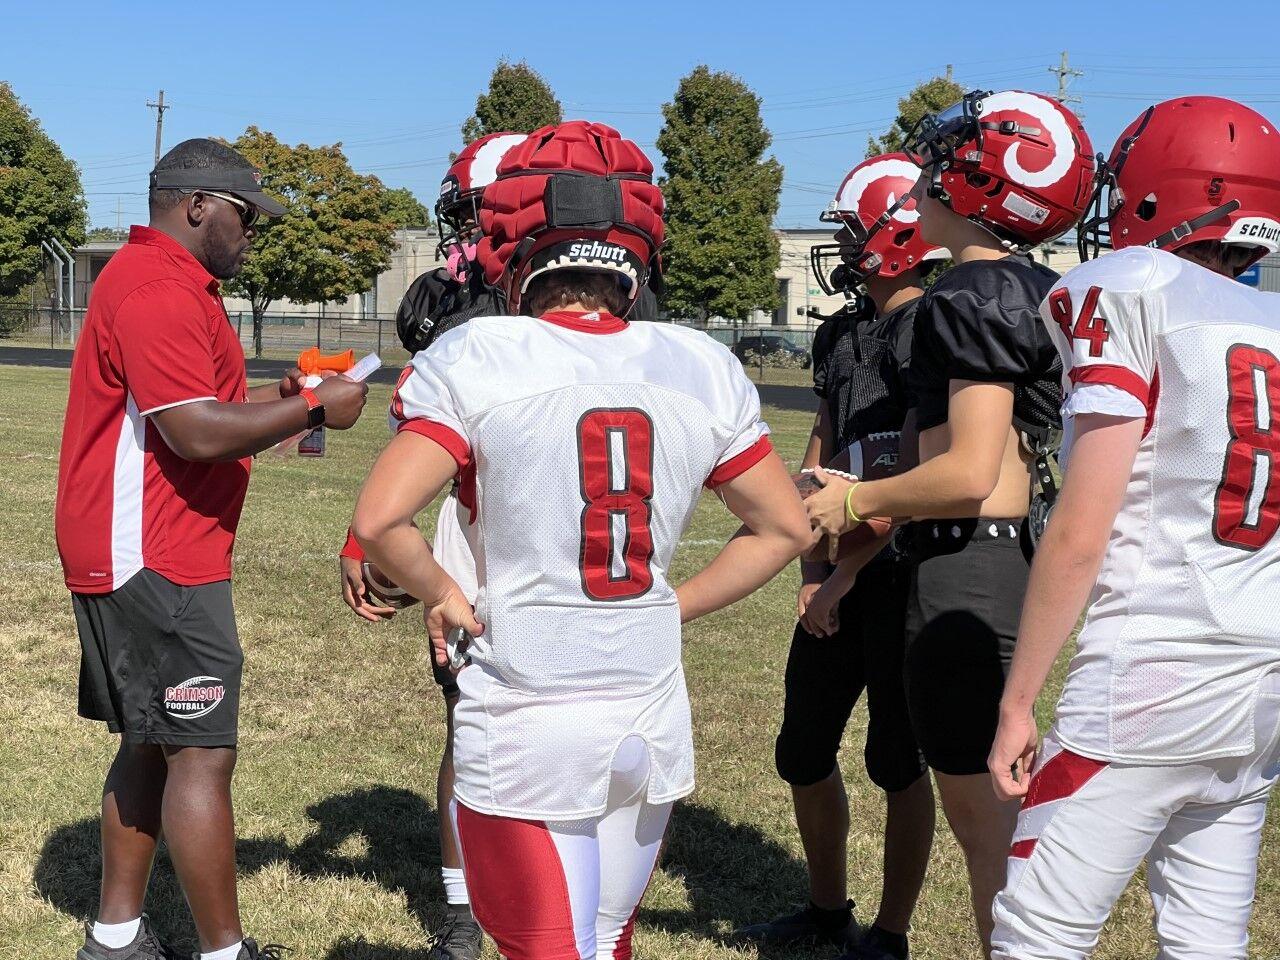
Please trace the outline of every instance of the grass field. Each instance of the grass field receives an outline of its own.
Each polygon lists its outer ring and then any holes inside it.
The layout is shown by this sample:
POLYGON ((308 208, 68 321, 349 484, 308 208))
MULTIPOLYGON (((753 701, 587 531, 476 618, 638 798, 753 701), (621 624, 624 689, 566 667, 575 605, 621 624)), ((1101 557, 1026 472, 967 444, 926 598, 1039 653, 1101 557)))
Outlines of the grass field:
MULTIPOLYGON (((236 588, 240 630, 247 657, 236 794, 243 916, 250 935, 294 946, 298 960, 422 960, 440 903, 433 780, 442 742, 442 706, 427 665, 420 621, 408 616, 376 628, 352 617, 338 598, 335 560, 357 485, 384 439, 385 388, 374 388, 366 418, 349 434, 330 434, 327 460, 264 459, 256 466, 238 542, 236 588)), ((3 484, 4 591, 0 596, 0 880, 0 959, 68 960, 81 942, 80 922, 95 911, 98 872, 97 813, 102 778, 116 745, 102 727, 75 717, 78 644, 53 542, 52 514, 66 372, 6 366, 0 376, 0 479, 3 484)), ((643 903, 635 940, 640 959, 763 957, 728 937, 735 926, 776 914, 805 898, 804 870, 787 790, 774 774, 772 757, 797 576, 792 568, 761 593, 687 630, 685 655, 695 719, 699 790, 675 814, 666 858, 643 903)), ((942 826, 912 937, 918 960, 977 958, 958 849, 942 826)), ((851 891, 865 920, 875 915, 883 802, 859 769, 865 712, 860 706, 849 732, 844 759, 854 823, 850 854, 851 891)), ((1273 818, 1264 845, 1251 958, 1280 955, 1280 838, 1273 818)), ((1146 895, 1136 881, 1124 897, 1096 956, 1113 960, 1154 956, 1146 895)), ((674 566, 680 580, 704 563, 737 525, 714 498, 705 497, 674 566)), ((162 933, 193 949, 193 932, 171 869, 161 855, 148 908, 162 933)), ((779 448, 793 462, 800 456, 810 417, 769 410, 779 448)), ((829 958, 831 951, 769 951, 767 957, 829 958)))

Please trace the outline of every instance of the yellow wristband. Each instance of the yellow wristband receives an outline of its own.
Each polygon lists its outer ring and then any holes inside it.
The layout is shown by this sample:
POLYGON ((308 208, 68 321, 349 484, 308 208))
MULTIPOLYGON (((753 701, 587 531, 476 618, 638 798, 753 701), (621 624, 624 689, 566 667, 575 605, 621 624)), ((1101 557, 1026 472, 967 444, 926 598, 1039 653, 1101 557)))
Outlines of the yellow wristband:
POLYGON ((854 491, 860 483, 860 480, 852 484, 846 494, 845 501, 845 511, 847 519, 855 526, 864 522, 864 519, 858 516, 853 509, 852 504, 852 496, 854 491))

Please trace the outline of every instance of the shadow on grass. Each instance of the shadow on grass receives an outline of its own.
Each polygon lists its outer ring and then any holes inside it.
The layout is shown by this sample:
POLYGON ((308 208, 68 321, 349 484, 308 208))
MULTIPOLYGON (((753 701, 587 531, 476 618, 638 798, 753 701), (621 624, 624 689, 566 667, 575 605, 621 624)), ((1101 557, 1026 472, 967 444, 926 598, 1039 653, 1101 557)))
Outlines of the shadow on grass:
MULTIPOLYGON (((286 863, 293 872, 307 877, 334 876, 359 878, 404 895, 409 910, 426 931, 435 929, 442 915, 443 891, 439 876, 438 820, 435 811, 421 796, 409 790, 383 785, 330 796, 306 809, 315 829, 296 845, 282 838, 248 838, 237 842, 237 861, 242 877, 276 863, 286 863), (363 838, 365 852, 354 857, 338 850, 351 837, 363 838)), ((641 921, 673 934, 686 934, 734 945, 733 929, 773 916, 802 899, 806 881, 804 865, 779 844, 750 825, 730 823, 714 810, 695 803, 680 803, 672 819, 663 869, 684 879, 692 910, 641 910, 641 921)), ((37 891, 57 909, 76 918, 91 918, 97 905, 100 864, 98 818, 88 818, 56 829, 46 840, 33 875, 37 891)), ((148 893, 147 909, 160 933, 179 947, 195 949, 190 919, 172 866, 162 847, 148 893)), ((379 945, 356 938, 343 938, 329 951, 324 960, 424 960, 428 950, 379 945)), ((766 951, 762 947, 759 957, 809 956, 808 951, 766 951)), ((271 931, 248 931, 270 940, 271 931)))
MULTIPOLYGON (((408 790, 382 785, 335 795, 310 806, 306 812, 315 825, 314 831, 294 846, 283 838, 254 838, 237 841, 237 864, 242 877, 276 863, 286 863, 293 872, 309 877, 332 876, 360 878, 405 896, 409 910, 426 929, 433 929, 442 912, 443 891, 439 875, 438 819, 435 812, 420 795, 408 790), (363 837, 366 853, 354 857, 340 854, 337 849, 351 837, 363 837)), ((37 892, 59 910, 76 918, 87 919, 96 913, 100 870, 99 819, 95 817, 57 828, 45 840, 33 876, 37 892)), ((162 846, 147 894, 147 911, 160 933, 179 947, 195 947, 189 914, 173 868, 162 846)), ((338 947, 330 956, 363 960, 416 960, 418 953, 402 950, 387 951, 352 941, 349 949, 338 947)), ((269 930, 257 934, 268 941, 272 937, 269 930)))

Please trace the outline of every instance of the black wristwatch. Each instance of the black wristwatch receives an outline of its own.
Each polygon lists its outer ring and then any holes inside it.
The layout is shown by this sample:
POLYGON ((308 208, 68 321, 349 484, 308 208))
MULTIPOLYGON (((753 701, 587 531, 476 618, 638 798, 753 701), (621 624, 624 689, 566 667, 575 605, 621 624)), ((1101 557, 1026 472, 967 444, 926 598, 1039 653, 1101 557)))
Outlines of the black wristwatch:
POLYGON ((308 429, 313 429, 323 425, 326 417, 325 408, 311 388, 302 388, 298 395, 304 399, 308 406, 308 429))

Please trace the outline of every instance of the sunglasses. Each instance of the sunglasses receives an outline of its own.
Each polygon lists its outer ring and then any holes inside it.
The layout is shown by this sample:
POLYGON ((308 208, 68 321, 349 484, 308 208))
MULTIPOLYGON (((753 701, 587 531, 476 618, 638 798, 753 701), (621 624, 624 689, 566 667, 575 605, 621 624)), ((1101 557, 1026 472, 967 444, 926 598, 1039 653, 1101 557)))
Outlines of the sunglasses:
POLYGON ((190 193, 200 193, 207 196, 212 196, 224 200, 236 208, 243 228, 248 229, 252 227, 258 222, 260 215, 259 209, 255 206, 234 195, 210 190, 194 190, 190 193))

